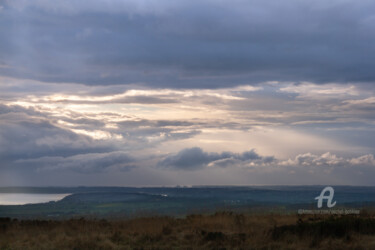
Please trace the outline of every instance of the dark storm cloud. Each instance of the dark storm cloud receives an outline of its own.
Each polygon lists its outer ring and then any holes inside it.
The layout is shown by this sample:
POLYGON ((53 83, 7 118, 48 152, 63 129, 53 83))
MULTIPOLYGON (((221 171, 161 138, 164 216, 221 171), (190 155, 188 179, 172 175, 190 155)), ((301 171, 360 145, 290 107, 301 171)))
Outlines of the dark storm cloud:
POLYGON ((171 168, 183 170, 195 170, 210 166, 227 167, 225 166, 235 165, 239 163, 257 162, 258 163, 262 162, 267 163, 274 161, 274 157, 263 157, 259 155, 253 150, 247 151, 240 154, 230 152, 214 153, 210 153, 204 152, 200 147, 195 147, 182 150, 176 154, 168 156, 164 159, 158 163, 159 167, 171 168))
POLYGON ((185 1, 181 2, 161 1, 66 1, 59 3, 52 1, 28 1, 17 0, 4 2, 0 15, 0 74, 16 77, 58 82, 76 82, 95 85, 140 83, 155 87, 218 87, 272 80, 327 82, 370 82, 375 80, 375 45, 374 18, 375 3, 371 1, 298 1, 294 0, 278 1, 185 1))

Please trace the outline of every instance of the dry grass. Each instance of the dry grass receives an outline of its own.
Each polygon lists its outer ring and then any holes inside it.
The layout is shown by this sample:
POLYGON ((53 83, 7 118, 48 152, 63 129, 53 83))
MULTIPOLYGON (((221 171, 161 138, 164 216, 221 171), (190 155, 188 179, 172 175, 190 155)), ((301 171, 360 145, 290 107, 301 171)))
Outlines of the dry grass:
POLYGON ((34 220, 20 221, 4 218, 0 220, 0 249, 375 249, 375 220, 371 214, 358 217, 345 216, 341 217, 321 217, 289 215, 248 215, 222 212, 211 215, 190 215, 183 219, 163 217, 140 218, 128 220, 97 220, 77 219, 57 221, 48 221, 34 220))

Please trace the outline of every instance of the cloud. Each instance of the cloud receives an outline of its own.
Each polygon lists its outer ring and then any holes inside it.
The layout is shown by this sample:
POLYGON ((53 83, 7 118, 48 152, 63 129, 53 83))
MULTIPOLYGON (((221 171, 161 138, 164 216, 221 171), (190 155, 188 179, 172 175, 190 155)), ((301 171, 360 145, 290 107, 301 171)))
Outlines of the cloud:
POLYGON ((0 21, 2 25, 0 47, 2 53, 0 59, 8 67, 0 67, 1 75, 41 80, 47 82, 73 82, 91 85, 126 84, 138 83, 144 86, 183 88, 213 88, 268 81, 309 81, 318 83, 339 82, 371 82, 375 80, 373 51, 375 51, 373 26, 375 22, 373 15, 375 4, 371 1, 303 1, 287 0, 282 2, 274 0, 265 2, 257 0, 247 1, 181 1, 174 3, 170 1, 125 1, 111 0, 75 1, 71 0, 58 3, 49 0, 28 2, 23 0, 5 1, 0 21))
MULTIPOLYGON (((97 173, 97 180, 109 173, 129 169, 134 165, 142 185, 157 176, 166 183, 171 180, 191 181, 197 184, 214 183, 217 179, 229 185, 242 177, 247 184, 278 183, 279 175, 287 185, 297 176, 301 182, 317 183, 322 180, 335 180, 344 184, 356 175, 356 183, 373 183, 375 138, 374 114, 375 48, 374 15, 375 5, 373 1, 320 0, 312 1, 284 0, 183 1, 153 0, 94 0, 88 1, 14 0, 1 2, 0 29, 0 159, 0 177, 12 172, 15 177, 24 175, 25 180, 34 173, 34 181, 42 171, 44 176, 53 176, 54 171, 67 172, 97 173), (148 180, 143 174, 148 165, 148 180), (177 169, 197 171, 173 171, 177 169)), ((80 183, 78 176, 73 182, 80 183)))
POLYGON ((114 150, 113 146, 109 144, 100 141, 96 142, 90 137, 78 134, 66 129, 57 126, 47 119, 48 116, 31 108, 27 109, 17 106, 10 106, 0 105, 0 156, 2 167, 11 166, 14 160, 36 158, 49 156, 50 157, 69 157, 77 154, 107 152, 114 150))
POLYGON ((367 111, 369 112, 373 112, 375 109, 375 97, 371 96, 373 97, 371 97, 364 99, 352 100, 348 100, 344 101, 344 105, 343 105, 339 107, 338 108, 349 110, 353 110, 361 112, 367 111))
MULTIPOLYGON (((135 104, 158 104, 179 103, 180 98, 189 99, 204 97, 213 100, 241 100, 244 99, 234 94, 228 89, 216 90, 217 91, 196 89, 192 90, 159 89, 151 89, 147 90, 141 89, 132 89, 120 94, 106 95, 69 95, 57 94, 40 97, 31 95, 28 95, 32 102, 45 103, 60 103, 83 104, 106 104, 110 103, 135 104)), ((248 86, 243 86, 238 88, 233 88, 232 91, 240 90, 245 91, 257 91, 259 88, 248 86)))
MULTIPOLYGON (((71 129, 65 129, 57 124, 50 114, 41 112, 33 108, 26 108, 19 106, 14 106, 0 105, 0 150, 0 161, 1 165, 0 172, 10 170, 14 171, 22 169, 25 174, 31 171, 70 171, 82 173, 96 173, 112 171, 126 171, 136 167, 137 165, 134 158, 130 156, 124 151, 119 151, 118 146, 106 138, 95 139, 95 136, 89 136, 71 129)), ((82 120, 78 119, 77 122, 96 127, 99 123, 92 123, 89 125, 90 119, 82 120)))
MULTIPOLYGON (((143 114, 141 109, 135 109, 135 115, 122 110, 100 111, 104 104, 88 111, 79 106, 59 105, 27 102, 27 98, 19 101, 20 105, 0 105, 0 172, 2 176, 22 176, 26 179, 32 176, 34 185, 40 182, 39 174, 46 177, 61 174, 60 184, 74 175, 85 176, 85 183, 94 184, 104 176, 119 174, 137 176, 140 185, 146 185, 148 178, 158 175, 160 185, 179 182, 201 184, 231 184, 236 183, 247 184, 317 184, 334 182, 336 184, 371 184, 375 171, 375 160, 371 151, 374 146, 371 134, 365 131, 347 134, 345 129, 340 137, 350 138, 350 143, 343 145, 293 130, 278 127, 274 124, 282 119, 289 120, 291 116, 282 117, 272 122, 261 124, 257 114, 263 115, 267 112, 252 110, 236 119, 220 117, 225 109, 232 108, 240 102, 246 102, 252 99, 251 92, 235 93, 247 100, 236 100, 228 106, 217 104, 205 104, 206 119, 193 119, 187 118, 187 112, 181 112, 186 119, 172 119, 165 115, 159 115, 160 109, 152 109, 143 114), (254 150, 243 151, 243 147, 248 146, 250 141, 260 152, 270 152, 261 154, 254 150), (149 111, 154 119, 141 118, 147 116, 149 111), (358 145, 363 147, 352 146, 355 140, 359 140, 358 145), (280 153, 276 156, 268 156, 274 152, 280 153), (281 146, 285 151, 285 157, 281 152, 281 146), (215 116, 208 116, 217 111, 215 116), (114 138, 119 134, 122 138, 114 138), (369 140, 364 142, 361 138, 369 140)), ((181 97, 179 101, 192 106, 185 106, 180 110, 194 109, 199 103, 191 104, 181 97)), ((331 108, 331 100, 321 100, 320 107, 327 104, 331 108)), ((298 106, 288 114, 298 115, 298 106)), ((80 184, 80 176, 70 183, 80 184)), ((284 96, 277 101, 291 102, 284 96)), ((311 119, 311 114, 303 114, 305 119, 311 119)), ((106 179, 103 185, 115 184, 106 179)), ((118 177, 116 185, 123 183, 118 177)), ((321 134, 322 129, 314 127, 321 134)), ((341 102, 341 98, 333 103, 341 102)), ((340 128, 337 124, 333 128, 340 128)), ((259 100, 265 99, 262 95, 259 100)))
POLYGON ((140 150, 146 150, 166 141, 182 140, 193 136, 200 132, 192 128, 188 129, 195 124, 187 121, 153 120, 130 120, 133 118, 116 113, 92 113, 88 115, 84 113, 67 111, 66 109, 56 108, 26 107, 18 105, 6 105, 0 104, 0 160, 1 166, 0 170, 16 168, 22 169, 57 170, 84 172, 118 171, 127 170, 137 166, 136 159, 128 155, 134 155, 140 150), (106 119, 113 123, 107 123, 106 119))
POLYGON ((81 173, 98 173, 106 171, 127 171, 131 169, 136 167, 135 159, 129 156, 123 152, 111 152, 109 153, 100 153, 78 154, 73 156, 67 157, 43 157, 35 159, 22 160, 18 160, 14 163, 17 165, 31 165, 36 166, 38 171, 64 171, 68 170, 81 173))
POLYGON ((370 166, 375 167, 375 163, 374 156, 371 154, 364 155, 359 157, 349 158, 339 157, 327 151, 326 153, 319 155, 309 153, 301 154, 297 155, 294 159, 290 159, 286 161, 280 161, 280 165, 292 166, 301 167, 307 166, 308 167, 350 167, 357 166, 361 167, 366 166, 370 166))
POLYGON ((158 166, 166 169, 183 170, 201 170, 205 168, 226 168, 230 169, 237 168, 243 168, 255 173, 266 173, 273 175, 280 173, 293 173, 297 171, 307 173, 320 172, 328 174, 334 171, 341 173, 349 170, 357 173, 375 167, 375 160, 373 155, 371 154, 351 158, 347 157, 338 157, 337 155, 327 152, 320 155, 309 153, 300 154, 295 156, 295 158, 285 160, 276 158, 272 156, 262 156, 256 153, 255 150, 246 151, 240 154, 231 152, 213 153, 205 152, 198 147, 184 149, 174 154, 170 154, 158 162, 158 166))
POLYGON ((275 159, 272 157, 262 157, 257 154, 254 150, 247 151, 240 154, 230 152, 214 153, 210 153, 204 152, 201 148, 197 147, 190 148, 184 149, 177 153, 168 156, 159 162, 158 165, 160 167, 176 169, 183 170, 196 170, 201 169, 207 167, 223 167, 232 166, 240 164, 254 164, 270 163, 275 159))

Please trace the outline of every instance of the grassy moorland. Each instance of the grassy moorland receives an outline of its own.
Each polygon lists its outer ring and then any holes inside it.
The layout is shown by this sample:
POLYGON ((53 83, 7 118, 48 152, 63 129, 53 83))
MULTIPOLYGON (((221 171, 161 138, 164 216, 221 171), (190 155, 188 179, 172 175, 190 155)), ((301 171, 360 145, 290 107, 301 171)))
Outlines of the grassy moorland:
POLYGON ((239 214, 228 212, 222 212, 211 215, 191 215, 184 218, 160 217, 139 218, 123 220, 76 219, 64 220, 18 220, 6 218, 0 219, 0 249, 375 249, 375 215, 366 213, 355 216, 318 216, 306 215, 302 216, 294 215, 257 215, 239 214))

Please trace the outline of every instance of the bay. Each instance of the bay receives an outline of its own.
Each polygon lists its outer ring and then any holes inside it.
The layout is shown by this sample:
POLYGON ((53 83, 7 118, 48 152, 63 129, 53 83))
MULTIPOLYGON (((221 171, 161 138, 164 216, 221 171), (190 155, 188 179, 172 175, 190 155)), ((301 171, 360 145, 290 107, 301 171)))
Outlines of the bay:
POLYGON ((0 193, 0 205, 20 205, 31 204, 44 203, 52 201, 58 201, 71 194, 48 194, 42 193, 44 194, 32 193, 0 193))

